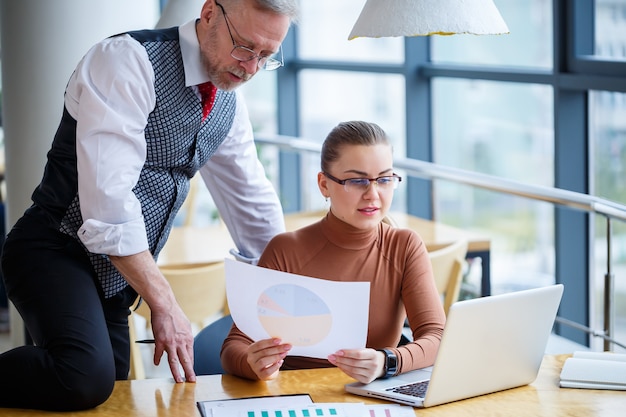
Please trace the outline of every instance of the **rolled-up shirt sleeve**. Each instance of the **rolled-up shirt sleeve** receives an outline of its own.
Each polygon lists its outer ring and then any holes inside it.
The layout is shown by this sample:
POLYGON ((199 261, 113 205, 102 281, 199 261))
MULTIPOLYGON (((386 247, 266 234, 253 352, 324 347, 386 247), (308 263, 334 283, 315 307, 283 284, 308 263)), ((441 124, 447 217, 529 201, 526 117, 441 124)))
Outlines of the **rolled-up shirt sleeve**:
POLYGON ((145 50, 139 43, 125 35, 105 40, 93 47, 85 56, 74 72, 66 89, 65 104, 68 111, 77 121, 76 143, 79 197, 83 222, 78 232, 79 237, 90 252, 119 256, 133 255, 148 249, 146 230, 140 202, 132 191, 137 182, 146 158, 146 143, 144 134, 148 116, 155 106, 154 75, 145 50))
POLYGON ((226 138, 216 152, 200 170, 201 175, 211 194, 222 219, 225 223, 238 250, 238 255, 255 264, 271 237, 285 230, 282 208, 277 194, 272 184, 266 176, 265 171, 258 158, 251 125, 245 103, 242 94, 237 91, 237 109, 233 125, 226 138))

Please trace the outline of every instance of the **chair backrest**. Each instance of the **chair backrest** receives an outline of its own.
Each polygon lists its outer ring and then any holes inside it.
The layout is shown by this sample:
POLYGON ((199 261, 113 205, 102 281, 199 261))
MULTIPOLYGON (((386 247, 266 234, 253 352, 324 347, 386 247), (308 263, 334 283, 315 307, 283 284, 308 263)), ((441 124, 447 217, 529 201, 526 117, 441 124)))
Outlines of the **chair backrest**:
MULTIPOLYGON (((170 266, 161 266, 160 269, 170 285, 178 303, 189 320, 198 330, 204 327, 207 319, 216 317, 223 314, 226 299, 225 272, 224 261, 207 264, 184 265, 170 266)), ((135 312, 150 320, 149 306, 142 302, 135 312)))
POLYGON ((226 315, 205 327, 197 334, 194 340, 194 370, 197 375, 204 375, 221 374, 225 373, 221 365, 220 354, 222 345, 232 326, 233 322, 231 315, 226 315))
POLYGON ((180 216, 184 216, 182 223, 183 226, 192 226, 194 222, 196 214, 196 205, 198 190, 198 183, 200 180, 200 174, 196 174, 190 181, 190 186, 188 194, 179 211, 180 216))
POLYGON ((446 316, 451 305, 458 300, 462 281, 464 261, 467 253, 467 241, 463 240, 459 240, 451 244, 440 249, 434 250, 429 253, 437 288, 443 299, 443 305, 446 316))
POLYGON ((221 315, 225 304, 226 296, 225 265, 223 261, 207 264, 164 267, 159 268, 169 283, 177 300, 183 311, 191 322, 197 325, 199 329, 203 328, 206 320, 217 315, 221 315))
POLYGON ((397 223, 388 213, 382 220, 382 222, 387 224, 394 228, 399 226, 398 225, 397 223))

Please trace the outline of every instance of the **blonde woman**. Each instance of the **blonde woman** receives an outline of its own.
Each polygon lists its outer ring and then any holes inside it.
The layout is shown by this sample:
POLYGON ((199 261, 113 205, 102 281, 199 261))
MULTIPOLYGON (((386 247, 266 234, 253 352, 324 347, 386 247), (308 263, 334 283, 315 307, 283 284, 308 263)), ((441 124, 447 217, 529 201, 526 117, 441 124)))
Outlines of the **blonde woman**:
POLYGON ((227 372, 250 379, 267 380, 275 377, 280 370, 335 366, 362 383, 432 365, 438 349, 446 317, 435 285, 427 249, 418 234, 411 230, 394 228, 383 222, 392 202, 394 191, 401 179, 393 170, 392 148, 384 131, 376 124, 360 121, 342 122, 329 133, 322 147, 321 168, 317 180, 320 191, 330 202, 329 212, 321 221, 299 230, 278 235, 269 243, 259 261, 260 266, 301 275, 337 281, 365 281, 370 283, 370 305, 366 348, 359 349, 342 349, 328 356, 327 360, 303 357, 288 356, 292 346, 275 338, 253 342, 234 325, 224 343, 221 355, 222 365, 227 372), (411 328, 414 341, 398 348, 406 316, 411 328))

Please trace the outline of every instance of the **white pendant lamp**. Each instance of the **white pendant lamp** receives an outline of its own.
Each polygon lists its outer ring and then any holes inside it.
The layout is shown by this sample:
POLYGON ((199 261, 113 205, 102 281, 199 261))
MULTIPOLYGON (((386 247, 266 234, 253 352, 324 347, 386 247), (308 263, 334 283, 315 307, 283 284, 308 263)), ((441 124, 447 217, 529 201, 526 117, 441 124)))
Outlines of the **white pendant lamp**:
POLYGON ((509 33, 509 29, 492 0, 367 0, 349 36, 349 40, 359 37, 372 37, 425 36, 431 35, 474 34, 478 35, 491 34, 504 34, 509 33))

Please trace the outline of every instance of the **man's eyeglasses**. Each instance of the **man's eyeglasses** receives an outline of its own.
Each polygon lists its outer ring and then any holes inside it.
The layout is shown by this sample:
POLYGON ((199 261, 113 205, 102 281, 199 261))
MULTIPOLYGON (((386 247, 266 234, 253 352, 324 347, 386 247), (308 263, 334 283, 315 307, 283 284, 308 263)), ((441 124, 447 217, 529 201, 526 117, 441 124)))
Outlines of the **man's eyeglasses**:
POLYGON ((350 178, 341 180, 325 172, 322 173, 329 179, 345 187, 343 188, 348 192, 354 191, 363 193, 367 191, 372 183, 375 183, 379 191, 395 190, 402 178, 396 174, 393 174, 389 176, 382 176, 375 178, 350 178))
POLYGON ((231 40, 233 44, 233 48, 230 55, 235 59, 242 62, 247 62, 257 58, 257 61, 258 68, 266 70, 274 70, 284 65, 282 50, 282 46, 279 47, 279 51, 272 56, 264 56, 256 54, 254 51, 244 46, 237 44, 232 34, 231 29, 227 15, 222 5, 216 2, 216 5, 219 6, 222 11, 231 40))

